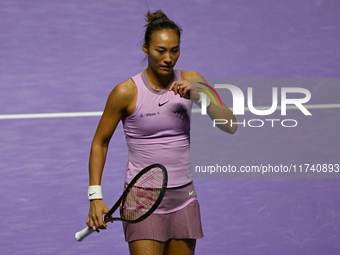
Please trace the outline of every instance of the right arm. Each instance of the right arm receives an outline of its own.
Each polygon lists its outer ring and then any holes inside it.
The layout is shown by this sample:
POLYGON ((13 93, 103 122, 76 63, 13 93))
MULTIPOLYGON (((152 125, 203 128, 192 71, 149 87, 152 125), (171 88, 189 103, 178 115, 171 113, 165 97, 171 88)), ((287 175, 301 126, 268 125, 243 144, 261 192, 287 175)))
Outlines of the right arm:
MULTIPOLYGON (((101 185, 101 180, 109 144, 112 136, 120 120, 124 117, 132 113, 135 107, 137 95, 137 90, 135 85, 131 79, 118 85, 113 89, 109 96, 102 116, 92 142, 89 163, 89 185, 101 185)), ((95 200, 91 200, 88 217, 86 223, 91 229, 94 225, 98 228, 106 228, 106 224, 102 220, 102 215, 107 213, 108 209, 104 202, 100 199, 95 200)))

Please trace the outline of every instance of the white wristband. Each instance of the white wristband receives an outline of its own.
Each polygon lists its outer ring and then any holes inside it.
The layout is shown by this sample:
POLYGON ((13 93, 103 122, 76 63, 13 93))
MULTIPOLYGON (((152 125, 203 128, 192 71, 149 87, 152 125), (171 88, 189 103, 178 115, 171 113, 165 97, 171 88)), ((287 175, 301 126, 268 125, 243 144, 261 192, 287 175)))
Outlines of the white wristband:
POLYGON ((103 199, 102 193, 102 189, 100 185, 92 185, 94 186, 89 186, 88 189, 88 200, 102 199, 103 199))

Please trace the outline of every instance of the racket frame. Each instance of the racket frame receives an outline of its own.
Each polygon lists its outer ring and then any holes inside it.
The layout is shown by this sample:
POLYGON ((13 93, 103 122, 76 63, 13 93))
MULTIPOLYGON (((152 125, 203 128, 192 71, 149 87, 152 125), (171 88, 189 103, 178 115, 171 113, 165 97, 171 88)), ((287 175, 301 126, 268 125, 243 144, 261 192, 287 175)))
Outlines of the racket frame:
MULTIPOLYGON (((141 221, 148 217, 152 213, 153 213, 161 202, 163 198, 166 191, 168 181, 168 177, 166 169, 163 165, 157 163, 146 167, 138 173, 128 185, 121 196, 114 205, 109 211, 108 213, 103 216, 103 222, 107 223, 115 221, 123 221, 131 223, 136 223, 141 221), (134 185, 141 177, 143 175, 151 169, 156 167, 162 169, 163 175, 163 184, 159 195, 157 199, 153 205, 146 213, 142 215, 138 218, 134 220, 125 219, 122 215, 123 205, 124 202, 131 189, 134 185), (120 206, 120 217, 111 217, 118 208, 120 206)), ((96 230, 96 227, 91 228, 87 227, 82 230, 76 233, 75 236, 76 240, 80 242, 86 237, 91 234, 96 230)))
POLYGON ((106 223, 113 220, 119 220, 131 223, 136 223, 141 221, 148 217, 158 206, 162 200, 166 191, 168 179, 168 177, 166 169, 163 165, 159 164, 152 164, 139 172, 128 185, 121 196, 115 204, 104 217, 104 222, 106 223), (134 185, 141 177, 142 176, 151 169, 156 167, 161 168, 163 172, 163 185, 162 185, 160 193, 156 201, 150 209, 144 214, 138 218, 134 220, 129 220, 122 217, 122 213, 123 207, 124 202, 131 189, 134 185), (119 206, 120 208, 120 213, 121 217, 119 218, 111 218, 112 214, 118 209, 119 206))

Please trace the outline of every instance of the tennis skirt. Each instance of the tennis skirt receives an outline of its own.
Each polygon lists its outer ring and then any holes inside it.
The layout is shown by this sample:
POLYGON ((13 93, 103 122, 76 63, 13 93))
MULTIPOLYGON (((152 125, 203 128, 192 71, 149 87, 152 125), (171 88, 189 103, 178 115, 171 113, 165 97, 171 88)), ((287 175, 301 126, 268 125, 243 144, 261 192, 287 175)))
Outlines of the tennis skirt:
POLYGON ((180 187, 172 188, 168 188, 162 201, 157 210, 146 219, 138 223, 131 223, 123 222, 123 226, 126 242, 130 242, 138 240, 154 240, 162 242, 165 242, 170 239, 198 239, 203 237, 199 205, 193 184, 192 182, 180 187))

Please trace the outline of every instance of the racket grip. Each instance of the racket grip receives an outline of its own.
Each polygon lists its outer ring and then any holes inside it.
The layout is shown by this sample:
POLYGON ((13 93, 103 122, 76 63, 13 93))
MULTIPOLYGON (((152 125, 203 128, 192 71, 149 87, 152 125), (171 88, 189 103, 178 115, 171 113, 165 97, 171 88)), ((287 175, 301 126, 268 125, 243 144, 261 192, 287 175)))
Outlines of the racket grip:
POLYGON ((95 226, 92 228, 86 227, 82 230, 76 233, 75 235, 75 239, 80 242, 85 238, 94 232, 95 232, 96 228, 95 226))

